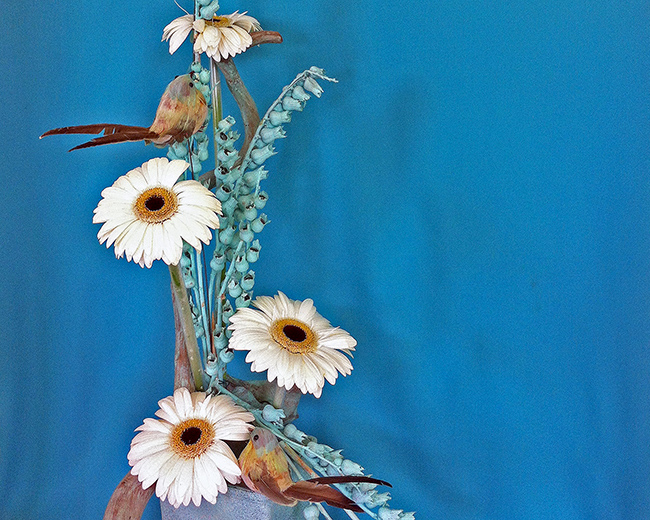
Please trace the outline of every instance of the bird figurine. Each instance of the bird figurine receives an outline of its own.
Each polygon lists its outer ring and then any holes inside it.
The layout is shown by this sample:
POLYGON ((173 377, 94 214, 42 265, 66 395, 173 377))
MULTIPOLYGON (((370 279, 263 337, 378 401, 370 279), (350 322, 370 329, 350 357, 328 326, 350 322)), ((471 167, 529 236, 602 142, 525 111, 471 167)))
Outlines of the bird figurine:
POLYGON ((332 506, 357 512, 363 512, 362 508, 338 490, 329 486, 329 484, 352 482, 366 482, 390 486, 387 482, 364 476, 346 476, 320 477, 294 482, 291 477, 287 457, 280 446, 277 438, 271 431, 261 428, 255 428, 250 435, 250 441, 238 457, 244 483, 252 490, 261 493, 274 502, 286 506, 295 506, 299 501, 324 502, 332 506))
POLYGON ((105 134, 75 147, 69 151, 108 144, 145 140, 146 144, 152 143, 159 147, 183 141, 198 132, 203 126, 208 114, 208 109, 206 100, 202 93, 195 87, 194 82, 190 74, 185 74, 177 77, 168 85, 163 94, 156 112, 155 119, 149 128, 144 127, 113 124, 98 124, 74 126, 58 128, 45 132, 40 138, 51 135, 74 134, 105 134))

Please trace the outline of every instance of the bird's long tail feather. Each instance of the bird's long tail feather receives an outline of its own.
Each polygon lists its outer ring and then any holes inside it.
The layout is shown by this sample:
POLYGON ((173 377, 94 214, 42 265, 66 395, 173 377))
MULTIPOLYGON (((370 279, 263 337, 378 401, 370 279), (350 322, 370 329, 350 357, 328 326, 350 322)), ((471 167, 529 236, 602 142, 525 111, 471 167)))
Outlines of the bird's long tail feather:
POLYGON ((50 130, 41 135, 40 138, 52 135, 81 134, 98 134, 104 132, 104 135, 93 139, 90 141, 74 147, 69 151, 80 149, 108 144, 135 141, 156 139, 160 136, 145 127, 114 124, 92 124, 90 125, 82 125, 58 128, 50 130))

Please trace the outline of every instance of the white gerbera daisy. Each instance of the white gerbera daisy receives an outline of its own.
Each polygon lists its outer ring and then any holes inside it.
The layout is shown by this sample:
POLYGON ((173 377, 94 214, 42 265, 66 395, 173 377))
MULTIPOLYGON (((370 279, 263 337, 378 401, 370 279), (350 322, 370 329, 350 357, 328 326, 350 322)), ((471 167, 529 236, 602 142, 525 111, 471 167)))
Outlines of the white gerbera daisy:
POLYGON ((239 441, 248 440, 254 416, 237 405, 227 395, 207 396, 202 392, 191 393, 185 388, 179 388, 170 396, 159 401, 160 409, 155 413, 161 420, 148 418, 135 430, 139 432, 132 441, 128 457, 129 463, 132 467, 131 473, 137 476, 144 490, 156 483, 155 493, 160 499, 169 501, 172 506, 188 505, 191 501, 199 507, 202 497, 214 504, 218 494, 227 492, 227 482, 234 484, 240 480, 241 472, 235 456, 224 440, 239 441))
POLYGON ((113 185, 102 191, 102 199, 94 211, 93 223, 104 223, 98 234, 99 241, 109 247, 114 243, 116 258, 124 256, 142 266, 151 267, 153 260, 160 259, 171 266, 177 264, 182 256, 183 239, 200 252, 203 243, 208 244, 211 238, 211 229, 217 229, 219 225, 218 215, 221 211, 221 205, 213 193, 196 181, 191 180, 175 183, 189 165, 186 161, 156 158, 118 178, 113 185))
POLYGON ((251 370, 257 372, 267 371, 267 377, 269 381, 277 380, 277 385, 290 389, 295 385, 304 393, 311 393, 320 398, 325 379, 334 385, 339 373, 346 375, 351 373, 352 365, 346 354, 351 357, 357 342, 344 330, 332 327, 327 320, 317 313, 311 298, 301 302, 290 300, 281 291, 274 297, 259 296, 253 303, 259 310, 241 307, 230 319, 232 334, 229 345, 233 350, 247 350, 246 362, 251 363, 251 370))
POLYGON ((217 61, 239 54, 248 48, 252 43, 252 38, 249 33, 261 29, 259 22, 253 17, 236 12, 229 15, 215 15, 211 20, 195 19, 193 15, 189 14, 180 17, 174 20, 164 28, 162 41, 169 40, 169 51, 172 55, 185 40, 193 28, 196 33, 194 44, 194 52, 203 53, 217 61))

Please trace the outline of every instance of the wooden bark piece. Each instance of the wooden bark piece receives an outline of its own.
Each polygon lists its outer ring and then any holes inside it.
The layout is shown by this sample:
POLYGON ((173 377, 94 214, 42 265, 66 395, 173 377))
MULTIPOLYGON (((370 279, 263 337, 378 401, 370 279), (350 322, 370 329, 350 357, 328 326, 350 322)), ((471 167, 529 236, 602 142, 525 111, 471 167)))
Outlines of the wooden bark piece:
POLYGON ((113 493, 106 509, 103 520, 140 520, 148 502, 154 493, 155 484, 144 490, 137 477, 129 472, 122 480, 113 493))

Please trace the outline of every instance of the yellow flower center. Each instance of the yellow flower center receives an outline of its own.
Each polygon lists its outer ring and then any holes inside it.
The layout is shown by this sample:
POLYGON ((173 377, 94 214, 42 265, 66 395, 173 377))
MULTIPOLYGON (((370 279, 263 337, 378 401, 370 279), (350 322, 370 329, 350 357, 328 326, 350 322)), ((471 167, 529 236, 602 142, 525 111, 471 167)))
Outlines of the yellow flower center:
POLYGON ((174 453, 185 459, 193 459, 199 457, 207 451, 212 445, 215 438, 215 430, 213 425, 209 422, 203 419, 188 419, 176 425, 171 432, 170 441, 170 446, 174 453))
POLYGON ((291 318, 285 318, 274 321, 271 327, 270 333, 273 339, 276 343, 286 350, 294 354, 306 354, 315 352, 318 348, 317 338, 311 328, 304 323, 291 318))
POLYGON ((133 209, 138 219, 147 223, 160 223, 166 220, 175 214, 178 209, 178 196, 171 190, 164 187, 155 187, 145 190, 135 201, 133 209))
POLYGON ((228 17, 224 16, 217 16, 215 15, 212 20, 206 22, 209 24, 215 27, 228 27, 231 25, 231 21, 228 17))

